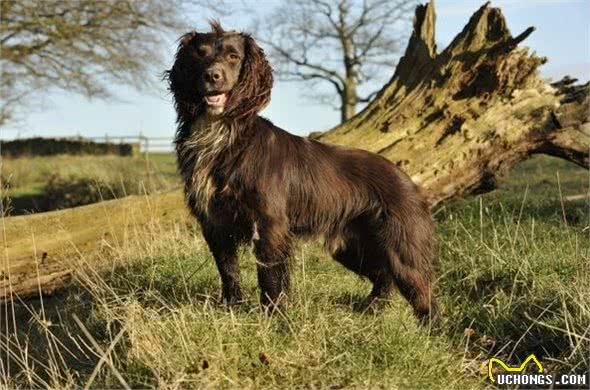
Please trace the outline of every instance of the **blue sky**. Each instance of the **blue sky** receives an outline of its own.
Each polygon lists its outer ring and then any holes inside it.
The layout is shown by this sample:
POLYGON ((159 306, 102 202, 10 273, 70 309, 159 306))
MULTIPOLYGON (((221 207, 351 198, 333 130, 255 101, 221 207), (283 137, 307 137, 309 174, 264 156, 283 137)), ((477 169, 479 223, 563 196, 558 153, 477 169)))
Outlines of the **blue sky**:
MULTIPOLYGON (((8 125, 0 129, 0 138, 7 139, 18 137, 45 136, 69 136, 136 135, 140 132, 148 136, 173 136, 175 116, 170 98, 161 82, 161 87, 149 92, 138 92, 123 86, 113 89, 118 99, 114 101, 90 100, 63 92, 50 93, 40 110, 33 113, 18 125, 8 125)), ((541 68, 544 76, 556 78, 569 74, 587 82, 590 78, 590 2, 584 0, 497 0, 492 2, 493 6, 502 8, 512 34, 517 35, 531 25, 538 29, 523 43, 540 55, 548 57, 549 62, 541 68)), ((340 113, 327 106, 323 106, 308 100, 301 95, 306 84, 277 81, 273 90, 272 101, 263 114, 278 125, 296 134, 305 135, 311 131, 326 130, 338 123, 340 113)), ((471 15, 484 2, 472 0, 436 0, 437 18, 436 40, 440 52, 463 27, 471 15)), ((224 25, 236 29, 247 29, 250 20, 247 14, 229 16, 220 18, 224 25)), ((168 42, 169 54, 165 57, 171 59, 176 45, 172 37, 168 42)), ((206 16, 195 21, 195 27, 205 26, 206 16)), ((273 1, 257 2, 258 7, 274 5, 273 1)), ((159 75, 152 75, 155 81, 159 75)))

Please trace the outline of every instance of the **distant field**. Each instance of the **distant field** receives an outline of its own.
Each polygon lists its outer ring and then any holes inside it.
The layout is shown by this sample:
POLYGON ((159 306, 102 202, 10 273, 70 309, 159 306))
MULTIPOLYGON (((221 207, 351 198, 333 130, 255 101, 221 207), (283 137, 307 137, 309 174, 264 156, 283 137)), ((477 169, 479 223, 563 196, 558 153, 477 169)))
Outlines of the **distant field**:
POLYGON ((567 197, 589 194, 589 171, 563 160, 542 155, 538 155, 521 163, 506 177, 500 178, 498 190, 476 197, 472 196, 465 199, 451 202, 442 208, 462 211, 475 208, 474 212, 480 213, 480 199, 490 212, 497 209, 522 214, 523 217, 534 218, 542 221, 559 223, 565 221, 574 225, 587 226, 590 221, 586 200, 569 201, 567 197), (560 206, 563 199, 564 207, 560 206))
MULTIPOLYGON (((555 159, 539 156, 519 165, 494 193, 449 202, 435 212, 439 250, 437 291, 445 320, 438 328, 418 327, 407 304, 396 294, 382 313, 360 312, 355 308, 368 292, 370 285, 331 261, 318 242, 302 243, 293 262, 293 288, 289 311, 267 318, 258 310, 255 260, 247 248, 242 254, 242 277, 247 302, 231 312, 217 301, 219 286, 217 270, 202 238, 189 218, 172 213, 183 208, 181 196, 168 196, 162 209, 151 207, 149 195, 142 207, 151 218, 140 226, 129 225, 119 240, 94 253, 80 255, 76 284, 57 296, 25 304, 15 301, 0 312, 0 328, 10 330, 0 341, 0 386, 71 388, 92 382, 95 387, 118 387, 185 388, 221 387, 228 388, 492 388, 481 366, 496 355, 515 365, 534 352, 548 373, 585 373, 589 370, 590 330, 590 255, 588 205, 583 197, 570 198, 588 193, 588 171, 555 159)), ((174 186, 175 182, 173 159, 162 156, 152 160, 148 163, 174 186)), ((112 203, 92 209, 107 216, 126 208, 112 203)))
POLYGON ((127 195, 150 193, 170 189, 179 185, 174 156, 162 153, 135 157, 107 156, 67 156, 3 158, 0 165, 0 172, 4 189, 4 196, 11 199, 12 214, 23 214, 29 212, 44 211, 92 203, 98 200, 117 198, 127 195))

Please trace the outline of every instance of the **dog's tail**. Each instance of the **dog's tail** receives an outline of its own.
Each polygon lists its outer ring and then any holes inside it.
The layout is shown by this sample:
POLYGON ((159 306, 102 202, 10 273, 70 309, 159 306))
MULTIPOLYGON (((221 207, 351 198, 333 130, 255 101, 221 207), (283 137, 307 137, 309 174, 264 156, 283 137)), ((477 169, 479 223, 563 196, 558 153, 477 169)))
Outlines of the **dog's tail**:
POLYGON ((385 248, 389 255, 389 261, 395 282, 403 296, 411 303, 417 316, 425 320, 434 318, 437 314, 437 304, 432 291, 433 287, 433 263, 435 256, 436 246, 434 226, 428 205, 422 197, 409 196, 406 200, 404 207, 396 205, 395 209, 389 211, 385 219, 385 225, 383 229, 385 248))

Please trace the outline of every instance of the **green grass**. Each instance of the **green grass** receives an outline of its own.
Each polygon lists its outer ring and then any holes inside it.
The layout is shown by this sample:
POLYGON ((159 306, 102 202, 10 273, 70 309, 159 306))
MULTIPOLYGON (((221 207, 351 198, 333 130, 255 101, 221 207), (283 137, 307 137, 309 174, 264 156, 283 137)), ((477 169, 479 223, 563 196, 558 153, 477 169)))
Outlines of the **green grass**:
POLYGON ((6 363, 0 364, 0 382, 5 386, 73 387, 86 384, 95 368, 100 365, 93 387, 122 387, 114 372, 118 372, 130 387, 177 388, 479 388, 492 387, 480 367, 491 357, 500 356, 512 364, 520 363, 529 353, 535 353, 549 373, 588 372, 590 343, 590 284, 587 204, 583 201, 566 201, 567 196, 588 192, 588 171, 545 157, 537 157, 520 165, 493 193, 451 202, 436 212, 439 247, 437 294, 446 320, 435 329, 417 324, 406 302, 396 294, 382 312, 359 312, 356 305, 369 293, 370 285, 331 261, 318 242, 301 243, 293 261, 293 288, 288 312, 267 317, 259 311, 254 256, 245 248, 241 256, 243 287, 248 302, 230 311, 218 303, 219 281, 213 260, 196 229, 180 220, 175 227, 150 226, 143 238, 115 248, 106 248, 95 256, 111 270, 99 276, 87 264, 92 261, 82 255, 78 282, 60 296, 33 304, 15 306, 15 316, 3 316, 2 329, 10 329, 16 320, 20 337, 0 337, 0 351, 13 353, 9 375, 6 363), (73 317, 75 313, 103 351, 98 353, 73 317), (113 365, 99 363, 102 356, 113 365), (109 356, 103 352, 112 346, 109 356))
POLYGON ((2 158, 2 176, 10 185, 11 194, 26 193, 35 193, 46 183, 46 179, 53 174, 58 174, 65 177, 90 178, 101 179, 108 182, 125 181, 131 176, 137 175, 144 179, 151 175, 155 176, 153 180, 163 180, 178 181, 176 173, 175 160, 173 154, 151 154, 146 157, 141 156, 134 157, 128 156, 97 156, 87 155, 79 156, 63 155, 44 157, 36 157, 2 158))
POLYGON ((174 155, 167 153, 142 156, 94 156, 90 155, 78 156, 63 155, 44 157, 3 158, 0 165, 1 185, 5 190, 3 196, 9 198, 14 214, 22 214, 29 211, 45 211, 60 207, 63 202, 67 206, 87 204, 102 198, 107 199, 116 198, 127 195, 151 193, 169 189, 179 186, 179 180, 176 170, 174 155), (56 193, 63 198, 69 198, 65 203, 60 199, 55 199, 56 193), (92 196, 82 196, 80 200, 77 197, 82 191, 92 196))

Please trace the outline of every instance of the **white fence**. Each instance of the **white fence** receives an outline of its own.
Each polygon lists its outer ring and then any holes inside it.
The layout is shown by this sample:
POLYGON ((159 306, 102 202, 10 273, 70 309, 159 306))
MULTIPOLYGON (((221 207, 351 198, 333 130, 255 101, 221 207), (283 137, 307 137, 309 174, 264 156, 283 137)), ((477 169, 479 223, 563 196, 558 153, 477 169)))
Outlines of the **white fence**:
POLYGON ((141 134, 135 135, 117 136, 105 134, 105 136, 93 137, 70 137, 73 138, 85 139, 101 143, 126 143, 139 145, 139 151, 142 153, 164 153, 173 151, 173 137, 148 137, 141 134))

